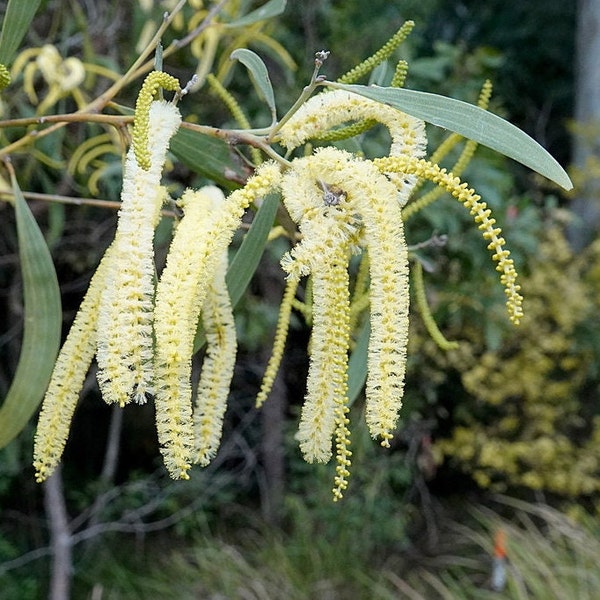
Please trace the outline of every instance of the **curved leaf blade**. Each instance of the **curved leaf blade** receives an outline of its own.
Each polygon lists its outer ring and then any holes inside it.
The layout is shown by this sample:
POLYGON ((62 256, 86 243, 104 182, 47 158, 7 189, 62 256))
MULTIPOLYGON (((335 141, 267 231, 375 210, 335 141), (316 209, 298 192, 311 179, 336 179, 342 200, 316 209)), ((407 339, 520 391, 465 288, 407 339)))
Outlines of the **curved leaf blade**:
POLYGON ((10 63, 23 38, 27 32, 40 3, 40 0, 9 0, 5 15, 3 21, 0 36, 0 63, 7 65, 10 63))
POLYGON ((273 193, 266 196, 255 216, 249 230, 231 262, 226 276, 226 280, 232 305, 236 306, 250 282, 257 268, 274 221, 279 204, 279 196, 273 193))
POLYGON ((4 447, 21 432, 37 409, 45 393, 54 365, 60 344, 62 316, 60 293, 57 278, 52 259, 44 238, 13 176, 12 181, 15 198, 15 207, 24 299, 24 329, 22 345, 16 372, 8 393, 0 410, 0 448, 4 447))
POLYGON ((230 190, 237 188, 245 182, 247 175, 243 170, 239 160, 237 161, 230 147, 225 141, 191 130, 180 128, 170 143, 170 150, 187 166, 195 172, 230 190))
POLYGON ((285 10, 287 0, 271 0, 267 3, 237 20, 223 26, 230 28, 239 27, 243 27, 257 22, 263 20, 277 16, 285 10))
POLYGON ((362 390, 365 385, 367 374, 368 347, 370 335, 370 321, 367 319, 359 332, 354 349, 350 357, 348 367, 348 399, 350 407, 356 401, 362 390))
POLYGON ((536 141, 517 127, 498 116, 474 105, 458 100, 434 94, 401 88, 393 88, 357 85, 349 85, 327 82, 328 86, 353 92, 393 107, 422 120, 457 133, 475 141, 519 162, 555 182, 566 190, 572 189, 573 185, 568 175, 557 161, 536 141))
POLYGON ((231 53, 230 59, 239 61, 248 69, 251 79, 260 97, 267 103, 274 121, 276 120, 276 111, 274 93, 266 65, 258 55, 252 51, 244 48, 240 48, 231 53))

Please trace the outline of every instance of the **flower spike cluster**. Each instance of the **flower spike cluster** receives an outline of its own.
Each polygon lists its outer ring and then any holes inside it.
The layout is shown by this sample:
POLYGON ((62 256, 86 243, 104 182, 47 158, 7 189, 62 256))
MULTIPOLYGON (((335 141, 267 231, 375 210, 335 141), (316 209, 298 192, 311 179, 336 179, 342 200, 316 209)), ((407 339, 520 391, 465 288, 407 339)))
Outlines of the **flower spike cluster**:
POLYGON ((165 193, 160 184, 161 175, 170 139, 179 127, 181 117, 175 104, 152 100, 147 108, 149 125, 146 146, 149 169, 140 167, 132 145, 127 155, 117 230, 114 240, 102 259, 57 360, 42 407, 35 440, 34 459, 37 480, 42 481, 49 476, 60 460, 66 441, 70 422, 85 375, 95 353, 99 367, 97 377, 105 401, 123 406, 133 400, 141 404, 152 391, 153 381, 152 369, 154 272, 153 237, 165 193))
POLYGON ((206 465, 215 454, 221 436, 222 422, 235 356, 234 324, 224 282, 227 249, 245 211, 252 202, 263 196, 278 183, 280 176, 279 168, 272 163, 264 163, 242 189, 234 191, 226 200, 218 189, 213 187, 186 192, 181 200, 184 216, 177 229, 170 248, 166 264, 157 287, 154 314, 155 345, 154 368, 157 431, 166 467, 173 478, 186 478, 193 461, 206 465), (209 344, 200 384, 195 414, 192 416, 191 360, 197 323, 201 313, 209 344))
MULTIPOLYGON (((178 80, 164 73, 153 73, 145 80, 136 105, 132 145, 126 158, 121 208, 115 238, 92 280, 89 290, 60 353, 42 409, 35 441, 34 459, 37 481, 43 481, 59 463, 80 387, 95 353, 98 364, 97 378, 105 402, 121 405, 155 398, 157 435, 166 468, 173 478, 188 479, 192 464, 207 465, 218 451, 237 350, 233 312, 225 281, 228 248, 248 206, 272 191, 280 191, 283 203, 299 232, 299 240, 280 260, 288 280, 275 337, 275 347, 256 403, 265 401, 281 360, 291 312, 300 280, 309 275, 311 305, 303 308, 312 328, 306 394, 296 437, 307 462, 327 462, 335 455, 334 501, 340 499, 347 487, 351 463, 348 385, 348 356, 359 307, 369 307, 370 335, 368 344, 365 417, 371 436, 389 448, 402 406, 407 353, 409 308, 409 258, 404 229, 405 207, 419 180, 430 180, 456 197, 469 210, 491 249, 506 292, 509 317, 517 324, 522 315, 522 300, 513 262, 488 207, 472 189, 436 164, 423 159, 426 143, 424 123, 389 106, 343 90, 322 93, 309 100, 272 132, 275 138, 289 153, 310 140, 322 140, 346 124, 382 123, 392 137, 388 156, 369 160, 333 147, 321 147, 305 157, 264 161, 243 186, 226 197, 214 186, 185 191, 178 203, 183 212, 170 246, 165 267, 155 287, 153 238, 166 191, 159 185, 169 143, 182 121, 176 105, 154 97, 159 87, 180 92, 178 80), (202 323, 207 344, 195 405, 192 401, 192 359, 198 323, 202 323), (352 255, 365 253, 351 299, 349 266, 352 255)), ((391 44, 399 43, 413 25, 408 22, 391 44)), ((456 165, 461 170, 472 152, 471 146, 456 165)), ((418 270, 419 300, 423 303, 422 274, 418 270)))
POLYGON ((348 264, 352 252, 364 247, 378 260, 370 262, 371 335, 369 346, 367 389, 367 420, 373 437, 380 437, 384 446, 392 436, 401 406, 405 367, 408 321, 408 259, 397 187, 369 162, 334 148, 321 148, 312 155, 294 160, 282 180, 283 201, 290 215, 299 225, 303 240, 282 258, 282 266, 292 279, 311 274, 313 283, 313 323, 307 392, 297 436, 306 461, 329 461, 334 435, 337 464, 334 497, 339 499, 347 485, 348 468, 350 464, 347 385, 350 310, 348 264))

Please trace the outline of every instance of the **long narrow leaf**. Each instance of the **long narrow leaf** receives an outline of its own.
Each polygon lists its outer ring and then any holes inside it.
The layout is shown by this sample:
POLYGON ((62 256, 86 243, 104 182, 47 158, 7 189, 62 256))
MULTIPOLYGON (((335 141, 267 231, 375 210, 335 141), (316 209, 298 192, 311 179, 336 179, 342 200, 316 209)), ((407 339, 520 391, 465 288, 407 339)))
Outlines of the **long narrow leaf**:
POLYGON ((275 194, 269 194, 264 199, 253 221, 249 231, 244 238, 230 265, 226 276, 226 280, 231 300, 232 306, 236 306, 250 282, 262 256, 268 236, 273 224, 279 203, 279 196, 275 194))
POLYGON ((9 0, 3 21, 0 36, 0 63, 7 65, 10 63, 23 38, 27 32, 40 3, 40 0, 9 0))
POLYGON ((367 374, 367 364, 368 346, 370 334, 370 323, 367 319, 358 336, 355 347, 349 359, 348 374, 348 394, 349 404, 351 405, 356 401, 364 386, 367 374))
POLYGON ((356 93, 398 109, 434 125, 450 130, 499 152, 517 161, 548 178, 567 190, 572 189, 573 185, 568 175, 556 160, 540 145, 523 131, 500 117, 478 107, 458 100, 434 94, 400 88, 393 88, 357 85, 347 85, 327 82, 330 86, 356 93))
POLYGON ((49 381, 60 343, 62 313, 59 288, 55 271, 50 254, 43 236, 23 197, 16 181, 13 176, 13 183, 24 300, 24 329, 22 346, 15 375, 8 393, 0 410, 0 448, 5 446, 21 432, 40 404, 49 381))
POLYGON ((244 182, 247 176, 242 170, 240 162, 236 160, 228 144, 222 140, 200 133, 181 128, 170 142, 170 149, 183 163, 195 172, 230 190, 237 187, 244 182))
POLYGON ((223 26, 231 28, 238 27, 244 27, 259 21, 277 16, 285 10, 287 0, 271 0, 267 3, 237 20, 223 26))
POLYGON ((274 93, 266 65, 258 55, 252 51, 244 48, 240 48, 231 53, 230 58, 241 62, 248 70, 251 78, 261 98, 265 100, 270 110, 274 123, 276 120, 276 111, 274 93))

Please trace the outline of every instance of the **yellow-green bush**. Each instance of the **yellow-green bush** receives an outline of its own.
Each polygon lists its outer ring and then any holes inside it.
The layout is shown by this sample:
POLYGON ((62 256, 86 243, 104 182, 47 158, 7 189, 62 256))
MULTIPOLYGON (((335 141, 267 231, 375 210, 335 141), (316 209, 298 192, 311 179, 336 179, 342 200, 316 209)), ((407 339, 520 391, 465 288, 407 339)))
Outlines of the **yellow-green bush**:
POLYGON ((578 256, 574 255, 558 226, 548 228, 531 263, 530 273, 522 282, 526 296, 525 315, 519 328, 498 350, 479 350, 480 343, 476 342, 465 351, 448 358, 462 373, 462 383, 470 398, 455 415, 455 425, 450 436, 437 442, 436 453, 470 474, 481 487, 496 489, 518 486, 544 491, 570 498, 586 495, 596 496, 600 490, 600 420, 597 403, 597 378, 594 347, 595 317, 599 308, 600 268, 600 240, 578 256))

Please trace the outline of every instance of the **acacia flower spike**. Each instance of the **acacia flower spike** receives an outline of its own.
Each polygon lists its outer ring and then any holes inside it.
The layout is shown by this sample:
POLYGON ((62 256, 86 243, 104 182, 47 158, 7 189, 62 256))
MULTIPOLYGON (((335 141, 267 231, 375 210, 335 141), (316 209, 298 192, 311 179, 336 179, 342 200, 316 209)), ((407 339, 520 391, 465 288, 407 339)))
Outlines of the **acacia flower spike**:
POLYGON ((179 81, 174 77, 162 71, 153 71, 146 78, 139 93, 136 103, 132 139, 134 153, 137 163, 143 170, 148 171, 151 165, 151 150, 149 146, 150 142, 149 138, 151 125, 150 120, 150 108, 155 98, 157 92, 161 88, 182 93, 179 81))
MULTIPOLYGON (((386 126, 392 139, 389 156, 403 156, 422 157, 425 153, 425 127, 423 122, 396 109, 344 90, 335 90, 321 93, 308 100, 280 130, 277 139, 289 152, 312 138, 317 138, 325 132, 343 123, 354 121, 374 120, 386 126)), ((410 192, 418 180, 414 175, 401 176, 394 172, 391 176, 399 192, 398 200, 402 205, 406 204, 410 192)))
POLYGON ((331 454, 331 437, 335 431, 338 464, 335 497, 339 497, 346 486, 349 458, 346 410, 346 391, 350 311, 348 285, 348 265, 351 249, 359 245, 368 249, 370 257, 371 336, 369 346, 367 390, 367 420, 372 435, 387 445, 397 420, 402 398, 408 326, 408 259, 396 186, 369 161, 361 160, 346 152, 330 147, 318 149, 313 155, 294 160, 282 180, 283 202, 302 233, 302 241, 283 257, 282 266, 292 279, 311 274, 313 283, 313 330, 307 392, 298 435, 302 451, 308 461, 327 461, 331 454), (327 192, 323 190, 338 190, 336 202, 327 201, 327 192))
POLYGON ((6 88, 11 82, 11 78, 10 73, 8 69, 5 65, 0 63, 0 90, 6 88))
POLYGON ((476 192, 457 177, 430 161, 400 157, 388 157, 373 160, 376 167, 382 171, 397 170, 402 173, 412 173, 420 177, 425 178, 442 187, 463 204, 470 212, 482 233, 484 239, 488 241, 488 250, 493 251, 492 259, 497 263, 496 270, 500 272, 500 280, 505 289, 505 294, 507 298, 506 305, 510 320, 517 326, 523 315, 522 305, 523 299, 521 295, 513 260, 509 258, 510 252, 504 248, 505 241, 501 234, 501 229, 496 226, 496 221, 491 215, 491 211, 476 192))
POLYGON ((193 424, 191 414, 191 360, 196 326, 211 283, 245 211, 250 204, 278 186, 281 177, 279 167, 271 161, 262 164, 242 188, 235 191, 219 206, 213 206, 211 200, 217 193, 187 191, 182 198, 184 216, 178 227, 167 257, 167 262, 157 286, 154 314, 155 346, 156 413, 158 436, 167 469, 173 478, 186 478, 193 458, 193 424))
POLYGON ((291 313, 299 280, 296 278, 290 278, 287 283, 282 301, 281 301, 273 348, 263 379, 259 393, 256 399, 256 407, 260 408, 267 398, 271 390, 281 363, 289 327, 291 313))
POLYGON ((411 32, 415 24, 413 20, 407 20, 400 28, 378 51, 345 74, 338 79, 339 83, 349 84, 354 82, 371 71, 386 59, 389 58, 396 48, 401 45, 411 32))
POLYGON ((58 355, 52 374, 48 389, 43 400, 34 441, 34 466, 36 473, 36 481, 40 483, 50 476, 60 462, 67 439, 72 418, 86 375, 92 361, 96 348, 97 317, 101 294, 104 287, 110 264, 116 256, 112 245, 106 252, 90 282, 88 290, 82 302, 66 339, 58 355))
POLYGON ((218 261, 213 280, 209 285, 202 311, 202 320, 207 342, 207 347, 202 368, 193 418, 194 424, 194 462, 206 467, 216 454, 220 443, 227 400, 234 370, 237 347, 235 323, 230 298, 225 279, 228 265, 227 249, 225 250, 218 261))
POLYGON ((141 167, 136 159, 134 145, 129 150, 125 164, 121 206, 115 239, 116 258, 110 269, 100 303, 97 359, 99 367, 97 377, 104 400, 124 406, 133 399, 139 403, 145 402, 147 394, 152 394, 152 362, 153 346, 152 317, 154 290, 154 262, 153 239, 165 193, 160 181, 169 141, 180 125, 181 117, 176 105, 162 101, 154 101, 149 108, 149 149, 150 167, 147 171, 141 167))
POLYGON ((210 187, 199 191, 187 190, 178 203, 184 209, 184 216, 178 225, 167 256, 167 262, 157 286, 154 320, 156 342, 155 359, 155 372, 157 385, 155 401, 157 433, 166 468, 173 478, 189 478, 187 472, 191 465, 194 442, 191 390, 191 360, 197 321, 208 290, 208 284, 218 264, 214 244, 214 230, 223 202, 223 194, 217 187, 210 187))
POLYGON ((423 274, 423 264, 418 260, 414 260, 414 265, 412 270, 416 302, 424 325, 430 336, 441 350, 448 351, 459 348, 459 343, 455 341, 448 341, 439 329, 431 311, 427 298, 425 288, 423 274))
POLYGON ((315 155, 294 161, 282 181, 283 198, 290 214, 299 225, 304 239, 281 262, 293 281, 303 274, 311 274, 313 282, 313 323, 310 350, 310 363, 307 381, 307 391, 297 437, 306 462, 327 462, 331 456, 332 438, 335 434, 336 459, 337 463, 334 493, 334 499, 340 499, 346 488, 350 462, 348 419, 347 376, 349 340, 349 287, 348 264, 351 247, 356 240, 355 216, 344 208, 345 194, 340 194, 338 203, 326 202, 319 170, 320 158, 315 155))

